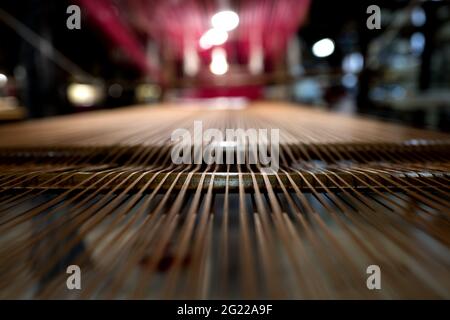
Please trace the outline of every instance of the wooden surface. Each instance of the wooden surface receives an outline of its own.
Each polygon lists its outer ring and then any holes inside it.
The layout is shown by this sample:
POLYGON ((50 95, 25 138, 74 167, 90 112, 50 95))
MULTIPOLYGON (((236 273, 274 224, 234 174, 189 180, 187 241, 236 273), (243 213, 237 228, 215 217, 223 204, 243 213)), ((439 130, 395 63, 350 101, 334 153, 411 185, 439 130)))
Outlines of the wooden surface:
POLYGON ((225 128, 279 128, 281 132, 281 143, 297 144, 302 143, 324 144, 329 143, 416 143, 412 140, 438 140, 450 141, 449 135, 406 127, 362 118, 344 116, 283 103, 260 103, 253 104, 242 110, 221 110, 192 106, 182 106, 170 105, 134 107, 111 111, 100 111, 33 121, 23 123, 0 126, 0 147, 80 146, 149 145, 163 145, 169 143, 171 132, 177 128, 192 129, 194 120, 203 120, 204 130, 210 127, 225 128))

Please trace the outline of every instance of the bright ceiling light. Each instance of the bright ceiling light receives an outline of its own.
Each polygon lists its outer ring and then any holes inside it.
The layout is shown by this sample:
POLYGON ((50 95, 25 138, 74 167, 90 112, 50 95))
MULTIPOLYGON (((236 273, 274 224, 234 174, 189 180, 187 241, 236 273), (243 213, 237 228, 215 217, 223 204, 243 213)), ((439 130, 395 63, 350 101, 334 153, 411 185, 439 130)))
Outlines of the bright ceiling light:
POLYGON ((356 52, 348 54, 344 58, 342 64, 342 69, 347 73, 358 73, 363 69, 364 63, 364 58, 361 53, 357 52, 356 52))
POLYGON ((100 100, 101 96, 100 89, 93 85, 76 83, 68 85, 67 92, 67 96, 69 101, 73 104, 77 106, 91 106, 95 104, 100 100))
POLYGON ((218 29, 224 31, 230 31, 236 28, 239 24, 239 16, 235 12, 228 10, 226 11, 222 11, 215 14, 211 19, 212 26, 216 29, 218 29))
POLYGON ((412 10, 411 15, 411 22, 414 26, 419 27, 423 26, 426 22, 426 14, 424 10, 420 7, 416 7, 412 10))
POLYGON ((426 42, 424 34, 420 32, 416 32, 411 36, 410 41, 411 50, 414 54, 419 55, 422 53, 425 47, 425 42, 426 42))
POLYGON ((221 45, 225 43, 228 38, 228 33, 225 31, 213 28, 205 32, 200 39, 200 47, 204 49, 208 49, 212 47, 213 46, 221 45))
POLYGON ((221 75, 225 74, 228 70, 228 64, 226 56, 226 51, 222 48, 214 48, 212 54, 212 58, 210 66, 210 70, 213 74, 217 75, 221 75))
POLYGON ((1 73, 0 74, 0 87, 1 87, 5 86, 8 80, 7 76, 1 73))
POLYGON ((329 56, 334 52, 335 48, 334 42, 330 39, 329 38, 325 38, 315 43, 312 48, 312 51, 315 56, 321 58, 329 56))

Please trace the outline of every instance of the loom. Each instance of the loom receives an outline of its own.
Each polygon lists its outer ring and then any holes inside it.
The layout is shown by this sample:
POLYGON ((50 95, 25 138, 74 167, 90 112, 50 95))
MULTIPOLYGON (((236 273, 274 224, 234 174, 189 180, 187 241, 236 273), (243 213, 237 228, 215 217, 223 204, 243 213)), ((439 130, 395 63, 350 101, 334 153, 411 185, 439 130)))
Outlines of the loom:
POLYGON ((214 109, 194 106, 164 104, 156 107, 142 106, 37 120, 0 127, 0 298, 83 299, 116 298, 271 298, 275 299, 308 298, 450 298, 450 292, 450 199, 449 186, 450 136, 357 117, 343 116, 278 102, 259 102, 242 109, 214 109), (280 129, 280 166, 278 172, 263 173, 259 166, 246 164, 174 165, 170 159, 171 133, 178 128, 193 130, 194 121, 202 121, 204 128, 280 129), (82 271, 82 290, 68 290, 66 267, 77 264, 82 271), (382 273, 382 290, 369 290, 366 283, 370 264, 379 266, 382 273))

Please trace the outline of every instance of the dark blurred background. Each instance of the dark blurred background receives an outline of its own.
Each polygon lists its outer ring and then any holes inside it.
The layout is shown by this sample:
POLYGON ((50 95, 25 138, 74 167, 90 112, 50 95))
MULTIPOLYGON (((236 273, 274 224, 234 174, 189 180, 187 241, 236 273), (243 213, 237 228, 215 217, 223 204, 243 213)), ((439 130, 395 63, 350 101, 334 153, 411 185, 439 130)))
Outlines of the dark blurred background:
POLYGON ((212 103, 223 98, 239 103, 243 101, 280 99, 349 114, 363 114, 389 121, 442 131, 450 131, 450 2, 398 0, 381 1, 351 0, 234 0, 78 0, 74 1, 2 0, 0 6, 0 120, 6 122, 146 103, 150 105, 164 101, 203 101, 212 103), (369 5, 377 5, 381 10, 381 29, 371 29, 366 26, 369 5), (81 29, 69 29, 66 24, 72 14, 66 11, 71 4, 81 8, 81 29), (211 17, 222 11, 235 13, 218 19, 217 26, 212 25, 211 17), (238 24, 232 25, 237 16, 238 24))

